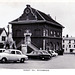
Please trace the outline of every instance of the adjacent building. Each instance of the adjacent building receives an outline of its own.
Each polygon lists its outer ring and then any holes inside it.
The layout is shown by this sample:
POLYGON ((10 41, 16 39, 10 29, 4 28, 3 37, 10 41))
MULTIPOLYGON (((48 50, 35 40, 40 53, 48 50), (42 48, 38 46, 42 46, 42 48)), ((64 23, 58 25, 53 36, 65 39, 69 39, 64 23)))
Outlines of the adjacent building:
POLYGON ((62 44, 63 50, 64 48, 64 53, 69 53, 75 51, 75 37, 71 37, 73 36, 69 37, 68 35, 65 37, 63 37, 62 44))
MULTIPOLYGON (((25 40, 24 33, 29 33, 33 34, 31 36, 31 44, 32 44, 38 48, 39 50, 40 48, 45 50, 48 49, 48 50, 50 49, 55 50, 62 49, 62 30, 64 27, 60 24, 51 18, 51 16, 46 14, 45 13, 33 8, 29 5, 27 5, 27 6, 24 10, 22 15, 18 18, 8 23, 12 25, 12 35, 13 39, 16 43, 16 45, 19 45, 19 48, 23 42, 24 44, 24 38, 25 40)), ((30 40, 28 37, 26 40, 30 40)))

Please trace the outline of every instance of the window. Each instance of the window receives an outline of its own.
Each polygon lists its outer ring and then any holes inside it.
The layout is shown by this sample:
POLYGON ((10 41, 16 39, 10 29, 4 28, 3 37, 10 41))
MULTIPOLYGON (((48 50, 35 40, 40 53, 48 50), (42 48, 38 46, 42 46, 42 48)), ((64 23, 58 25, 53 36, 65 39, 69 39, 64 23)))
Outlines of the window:
POLYGON ((48 36, 48 30, 46 28, 46 36, 48 36))
POLYGON ((61 38, 61 34, 60 32, 60 36, 61 38))
POLYGON ((21 30, 16 30, 16 36, 20 36, 21 34, 21 30))
POLYGON ((40 34, 41 30, 39 29, 35 29, 34 32, 36 36, 39 36, 41 33, 40 34))
POLYGON ((63 49, 65 46, 66 45, 63 45, 63 49))
POLYGON ((56 34, 59 35, 59 32, 56 34))
POLYGON ((56 37, 56 32, 54 30, 54 37, 56 37))
POLYGON ((45 36, 45 30, 43 30, 43 36, 45 36))
POLYGON ((75 44, 74 47, 75 49, 75 44))
POLYGON ((19 51, 16 51, 16 54, 22 55, 21 54, 19 51))
POLYGON ((53 34, 52 30, 51 33, 52 34, 53 34))
POLYGON ((2 41, 5 41, 6 39, 6 37, 4 36, 2 36, 2 41))
POLYGON ((43 36, 48 36, 48 31, 49 30, 45 29, 43 31, 43 36))
POLYGON ((71 43, 71 40, 69 40, 69 43, 71 43))
POLYGON ((65 42, 63 39, 63 44, 65 42))
POLYGON ((11 51, 11 54, 15 54, 15 51, 11 51))
POLYGON ((71 48, 71 45, 69 45, 69 48, 71 48))

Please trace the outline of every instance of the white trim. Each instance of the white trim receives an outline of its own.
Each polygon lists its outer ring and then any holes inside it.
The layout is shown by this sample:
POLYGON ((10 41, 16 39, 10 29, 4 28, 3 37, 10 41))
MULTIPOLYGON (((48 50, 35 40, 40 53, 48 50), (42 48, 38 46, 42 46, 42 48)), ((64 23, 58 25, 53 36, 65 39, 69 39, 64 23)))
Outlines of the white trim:
POLYGON ((46 21, 44 17, 37 11, 39 10, 36 10, 39 15, 41 16, 44 21, 46 21))

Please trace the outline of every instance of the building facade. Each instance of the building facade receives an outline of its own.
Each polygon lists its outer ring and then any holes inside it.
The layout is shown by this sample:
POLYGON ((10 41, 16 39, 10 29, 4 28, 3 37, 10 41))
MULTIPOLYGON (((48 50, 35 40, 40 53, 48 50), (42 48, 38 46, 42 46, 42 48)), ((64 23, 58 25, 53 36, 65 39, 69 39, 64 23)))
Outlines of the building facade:
MULTIPOLYGON (((23 43, 22 41, 24 41, 24 33, 27 32, 32 33, 31 38, 31 43, 39 49, 41 48, 42 49, 47 50, 45 49, 50 49, 55 50, 62 49, 62 30, 64 27, 60 24, 51 18, 51 16, 44 13, 31 7, 32 6, 28 5, 27 6, 24 10, 23 14, 18 18, 8 23, 12 25, 12 35, 13 39, 16 43, 16 45, 23 43)), ((27 39, 28 41, 28 38, 27 39)))
POLYGON ((68 53, 67 52, 69 53, 75 51, 75 37, 70 37, 66 36, 68 37, 63 37, 62 44, 63 50, 64 48, 64 53, 68 53))

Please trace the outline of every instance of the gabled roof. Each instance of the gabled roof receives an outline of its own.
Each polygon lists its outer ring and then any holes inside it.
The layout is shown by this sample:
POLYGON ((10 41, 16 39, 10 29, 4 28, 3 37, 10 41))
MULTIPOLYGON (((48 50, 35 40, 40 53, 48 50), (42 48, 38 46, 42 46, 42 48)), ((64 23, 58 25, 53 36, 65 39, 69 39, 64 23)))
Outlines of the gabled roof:
POLYGON ((57 26, 64 28, 63 26, 51 18, 52 17, 40 11, 33 8, 29 5, 28 4, 24 11, 22 15, 18 18, 8 23, 13 24, 21 24, 25 23, 23 24, 28 23, 45 23, 43 22, 47 23, 57 26))
POLYGON ((8 33, 6 32, 5 28, 0 28, 0 36, 2 34, 3 30, 7 33, 6 34, 8 33))

